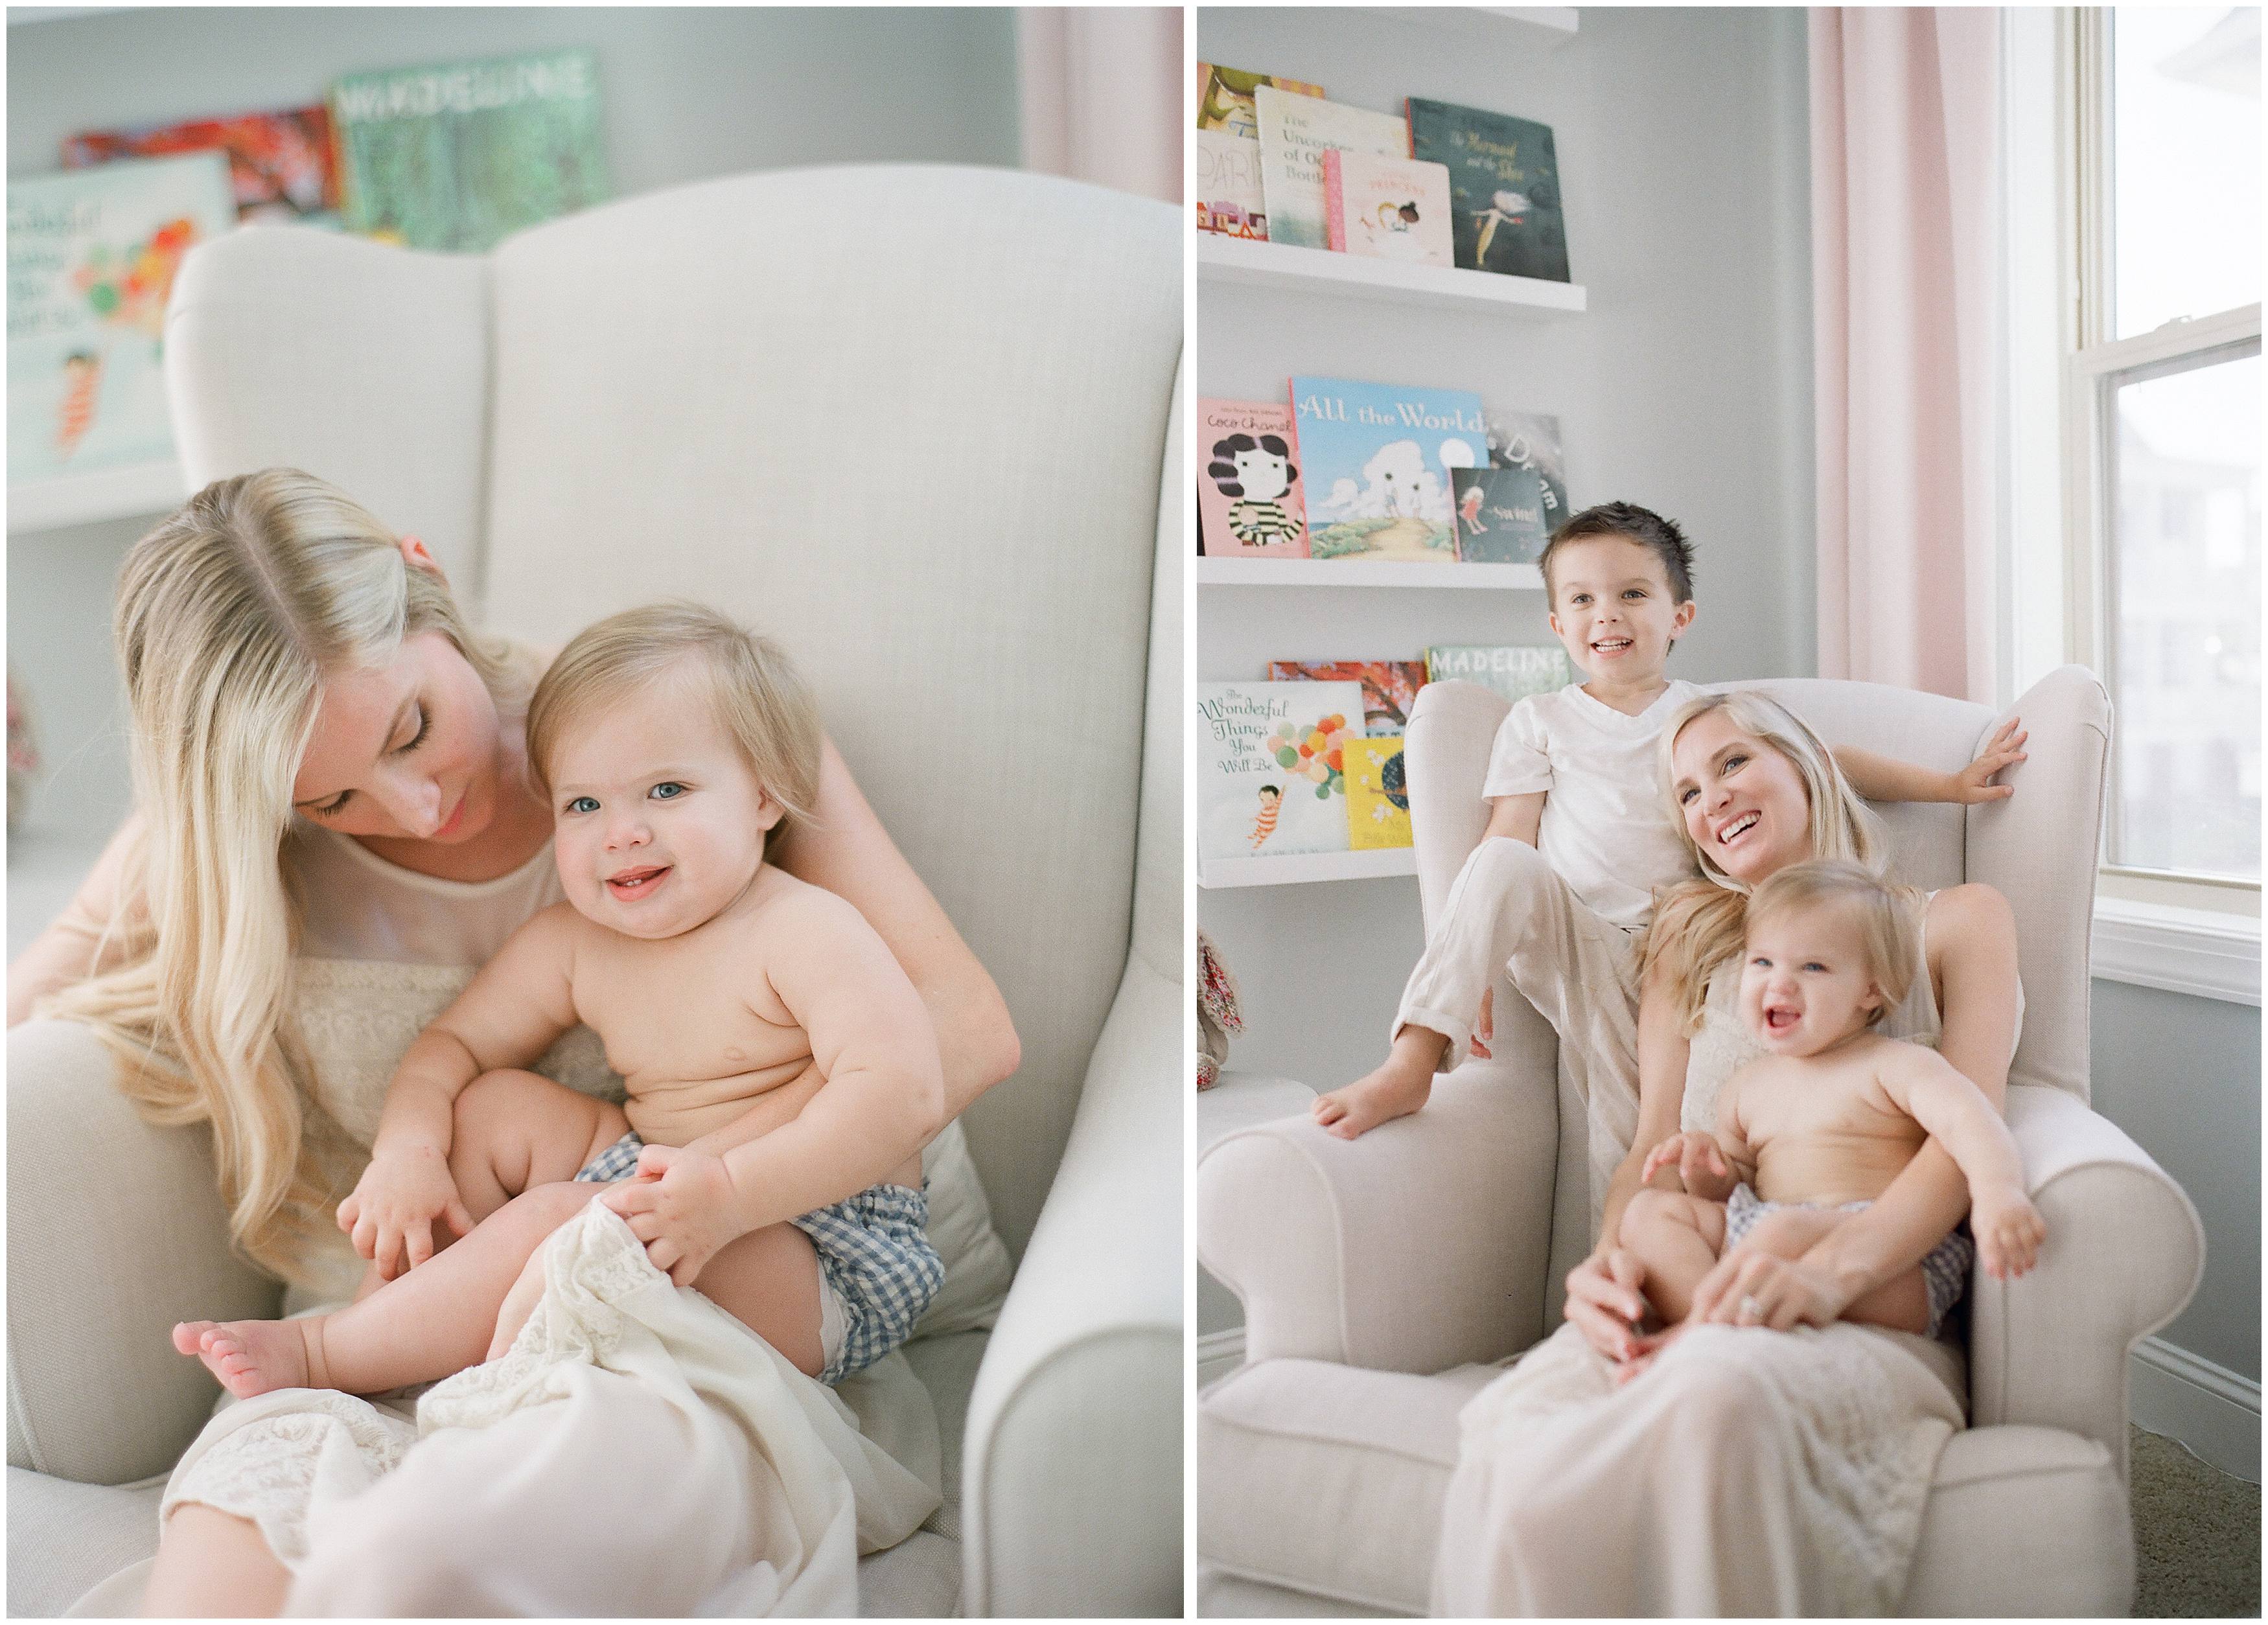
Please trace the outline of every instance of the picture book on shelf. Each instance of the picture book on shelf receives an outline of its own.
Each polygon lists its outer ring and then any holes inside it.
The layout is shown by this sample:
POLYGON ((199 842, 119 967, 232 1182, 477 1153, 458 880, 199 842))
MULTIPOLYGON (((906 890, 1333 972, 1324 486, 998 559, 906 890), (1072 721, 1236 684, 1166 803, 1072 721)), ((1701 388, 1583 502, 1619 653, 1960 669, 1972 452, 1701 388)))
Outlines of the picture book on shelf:
POLYGON ((172 280, 189 249, 233 228, 238 215, 225 156, 211 150, 173 158, 123 160, 55 175, 11 178, 8 186, 8 474, 11 483, 170 459, 174 452, 162 370, 163 320, 172 280))
POLYGON ((1276 681, 1358 681, 1363 688, 1364 733, 1374 737, 1399 736, 1405 732, 1418 689, 1427 680, 1425 661, 1270 662, 1270 677, 1276 681))
POLYGON ((1539 475, 1528 468, 1490 467, 1454 471, 1459 559, 1467 562, 1535 563, 1540 558, 1551 530, 1546 489, 1539 475))
POLYGON ((603 201, 609 195, 596 55, 590 49, 569 50, 347 77, 333 85, 330 100, 342 171, 348 229, 419 249, 482 253, 512 232, 603 201))
POLYGON ((337 226, 341 189, 328 112, 320 105, 268 113, 255 113, 126 129, 84 132, 65 140, 62 158, 66 169, 88 167, 123 158, 162 157, 216 150, 226 158, 239 221, 279 221, 337 226))
POLYGON ((1472 392, 1390 386, 1326 378, 1294 377, 1291 382, 1298 443, 1304 464, 1309 551, 1312 556, 1454 563, 1456 557, 1451 470, 1478 466, 1486 461, 1486 425, 1479 396, 1472 392))
POLYGON ((1544 485, 1547 528, 1555 528, 1569 516, 1565 461, 1557 417, 1547 415, 1507 411, 1484 407, 1490 460, 1491 467, 1526 469, 1535 473, 1544 485))
POLYGON ((1259 134, 1254 96, 1258 86, 1270 86, 1285 92, 1320 99, 1325 94, 1323 87, 1279 76, 1249 72, 1199 61, 1197 65, 1197 127, 1199 131, 1214 130, 1256 142, 1259 134))
POLYGON ((1443 163, 1449 171, 1453 198, 1456 266, 1565 283, 1571 279, 1552 131, 1544 125, 1500 114, 1413 98, 1407 102, 1412 152, 1416 158, 1443 163))
POLYGON ((1205 454, 1205 467, 1199 477, 1200 522, 1205 552, 1213 556, 1304 557, 1308 555, 1304 514, 1304 496, 1291 409, 1282 404, 1206 398, 1199 401, 1200 450, 1205 454))
POLYGON ((1330 149, 1405 158, 1410 156, 1408 129, 1403 118, 1294 94, 1265 85, 1254 92, 1259 122, 1263 186, 1270 241, 1320 249, 1329 246, 1322 158, 1330 149))
POLYGON ((1368 737, 1348 741, 1344 750, 1350 847, 1356 850, 1409 848, 1414 845, 1406 784, 1402 737, 1368 737))
POLYGON ((1557 691, 1578 680, 1576 674, 1563 649, 1554 646, 1444 646, 1429 647, 1425 662, 1429 681, 1463 680, 1480 684, 1514 702, 1531 695, 1557 691))
POLYGON ((1449 267, 1454 265, 1450 219, 1451 200, 1446 167, 1438 164, 1333 150, 1322 153, 1328 244, 1332 250, 1410 263, 1449 267))
POLYGON ((1199 683, 1197 721, 1201 756, 1197 842, 1201 858, 1237 858, 1349 850, 1344 750, 1348 742, 1360 739, 1362 688, 1354 682, 1199 683))
POLYGON ((1198 230, 1265 241, 1267 233, 1257 142, 1216 129, 1200 129, 1196 136, 1196 212, 1198 230))

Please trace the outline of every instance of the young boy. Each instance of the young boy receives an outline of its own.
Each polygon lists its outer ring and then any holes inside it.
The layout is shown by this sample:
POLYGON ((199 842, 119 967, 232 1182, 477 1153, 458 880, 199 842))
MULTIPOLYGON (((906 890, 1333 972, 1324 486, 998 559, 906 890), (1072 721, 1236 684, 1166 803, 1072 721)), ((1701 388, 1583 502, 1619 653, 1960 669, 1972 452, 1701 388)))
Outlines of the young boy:
POLYGON ((936 1038, 923 1004, 883 943, 850 904, 764 863, 766 832, 812 805, 821 746, 815 710, 783 656, 710 610, 664 604, 609 618, 571 642, 541 680, 527 716, 528 760, 554 804, 556 860, 567 897, 523 926, 409 1049, 395 1072, 366 1172, 339 1214, 374 1268, 356 1304, 328 1317, 177 1326, 173 1341, 240 1397, 291 1386, 375 1393, 453 1374, 493 1353, 500 1305, 545 1236, 593 1199, 595 1181, 630 1180, 603 1195, 675 1283, 697 1286, 809 1374, 836 1383, 902 1343, 944 1279, 926 1232, 919 1149, 939 1126, 944 1087, 936 1038), (597 1032, 629 1094, 619 1108, 521 1070, 578 1020, 597 1032), (895 1165, 887 1181, 814 1211, 814 1202, 895 1165), (446 1217, 464 1239, 432 1255, 433 1224, 446 1217), (381 1286, 400 1250, 416 1268, 381 1286))
MULTIPOLYGON (((1497 862, 1489 842, 1504 836, 1535 849, 1565 886, 1540 904, 1550 915, 1543 952, 1558 957, 1547 981, 1611 996, 1617 984, 1634 1011, 1637 989, 1629 982, 1628 942, 1649 918, 1654 890, 1695 875, 1689 850, 1658 781, 1657 746, 1662 726, 1700 688, 1663 674, 1668 655, 1695 618, 1690 544, 1676 524, 1637 504, 1616 502, 1581 511, 1555 532, 1542 556, 1553 630, 1587 681, 1518 702, 1498 729, 1484 785, 1491 820, 1405 993, 1388 1060, 1367 1076, 1315 1100, 1315 1120, 1345 1139, 1424 1106, 1434 1074, 1461 1063, 1476 1034, 1486 1037, 1490 1011, 1466 941, 1493 953, 1494 923, 1455 918, 1476 865, 1497 862)), ((1966 769, 1947 776, 1852 748, 1833 753, 1854 788, 1874 800, 1983 802, 2013 793, 1991 777, 2023 757, 2018 722, 2012 720, 1966 769)), ((1566 1040, 1603 1017, 1596 1003, 1556 997, 1539 984, 1530 995, 1566 1040)), ((1568 1052, 1561 1051, 1578 1070, 1596 1057, 1568 1052)))
MULTIPOLYGON (((1970 1182, 1974 1251, 1994 1279, 2023 1275, 2033 1264, 2046 1227, 2026 1194, 2018 1148, 1999 1114, 1977 1087, 1932 1049, 1873 1032, 1920 973, 1914 910, 1883 881, 1856 863, 1813 861, 1784 868, 1758 887, 1748 907, 1740 1004, 1744 1026, 1768 1053, 1735 1071, 1720 1090, 1713 1134, 1694 1130, 1666 1137, 1648 1153, 1642 1179, 1666 1166, 1679 1169, 1685 1191, 1638 1190, 1623 1213, 1618 1234, 1646 1267, 1642 1290, 1665 1325, 1683 1322, 1698 1283, 1726 1250, 1740 1248, 1798 1259, 1828 1231, 1877 1199, 1931 1136, 1952 1156, 1970 1182)), ((1972 1243, 1956 1229, 1913 1269, 1854 1302, 1842 1318, 1933 1336, 1967 1283, 1972 1243)))

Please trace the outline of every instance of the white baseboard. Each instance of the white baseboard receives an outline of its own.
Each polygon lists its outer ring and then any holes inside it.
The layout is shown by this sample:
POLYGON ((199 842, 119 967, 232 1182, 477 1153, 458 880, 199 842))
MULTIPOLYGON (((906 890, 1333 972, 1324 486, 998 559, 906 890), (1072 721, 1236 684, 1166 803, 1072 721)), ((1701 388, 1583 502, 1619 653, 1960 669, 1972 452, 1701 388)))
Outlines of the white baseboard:
POLYGON ((2201 1460, 2248 1482, 2260 1483, 2262 1386, 2154 1336, 2138 1344, 2130 1361, 2132 1421, 2142 1429, 2177 1440, 2201 1460))
POLYGON ((1200 1391, 1241 1366, 1244 1359, 1245 1332, 1241 1327, 1198 1336, 1197 1340, 1197 1386, 1200 1391))

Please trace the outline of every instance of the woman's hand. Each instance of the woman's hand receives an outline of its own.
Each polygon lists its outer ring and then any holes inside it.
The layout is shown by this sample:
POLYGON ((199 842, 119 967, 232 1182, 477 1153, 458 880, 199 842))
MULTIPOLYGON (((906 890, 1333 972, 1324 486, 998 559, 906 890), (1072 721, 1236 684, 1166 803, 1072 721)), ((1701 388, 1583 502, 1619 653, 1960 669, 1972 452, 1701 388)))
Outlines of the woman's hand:
POLYGON ((1800 1323, 1825 1327, 1838 1320, 1853 1298, 1829 1272, 1815 1266, 1759 1253, 1735 1251, 1720 1259, 1696 1288, 1687 1323, 1707 1323, 1786 1330, 1800 1323))
POLYGON ((2021 718, 2011 717, 1996 733, 1972 762, 1952 777, 1953 793, 1947 798, 1959 805, 1973 805, 2007 798, 2014 793, 2012 785, 1991 783, 1995 774, 2028 758, 2021 747, 2029 736, 2021 727, 2021 718))
POLYGON ((688 1148, 650 1144, 642 1149, 635 1178, 610 1188, 600 1199, 628 1222, 634 1235, 646 1246, 648 1259, 678 1286, 690 1286, 717 1252, 747 1231, 739 1218, 733 1181, 721 1158, 688 1148))
POLYGON ((1619 1362, 1630 1359, 1640 1350, 1638 1330, 1649 1310, 1639 1290, 1644 1276, 1644 1268, 1635 1253, 1618 1246, 1586 1258, 1571 1271, 1565 1282, 1565 1318, 1575 1324, 1591 1347, 1609 1359, 1619 1362))
POLYGON ((374 1156, 356 1187, 336 1210, 339 1227, 350 1234, 358 1255, 375 1263, 382 1279, 388 1280, 428 1261, 441 1246, 433 1231, 436 1219, 445 1222, 459 1239, 471 1232, 474 1224, 450 1173, 445 1156, 437 1150, 423 1148, 374 1156))

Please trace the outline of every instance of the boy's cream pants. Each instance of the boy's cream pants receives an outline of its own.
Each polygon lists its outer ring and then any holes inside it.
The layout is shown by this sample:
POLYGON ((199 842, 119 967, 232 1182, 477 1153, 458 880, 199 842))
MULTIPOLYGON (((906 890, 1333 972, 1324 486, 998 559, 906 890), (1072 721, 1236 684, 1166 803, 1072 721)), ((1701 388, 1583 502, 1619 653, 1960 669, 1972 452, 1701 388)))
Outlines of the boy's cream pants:
POLYGON ((1483 840, 1462 868, 1397 1009, 1393 1033, 1410 1024, 1441 1033, 1450 1042, 1437 1070, 1447 1073, 1467 1060, 1482 998, 1501 966, 1515 988, 1550 1024, 1559 1037, 1559 1068, 1587 1110, 1592 1234, 1596 1235, 1608 1184, 1630 1148, 1638 1122, 1636 935, 1593 912, 1531 845, 1506 836, 1483 840))

